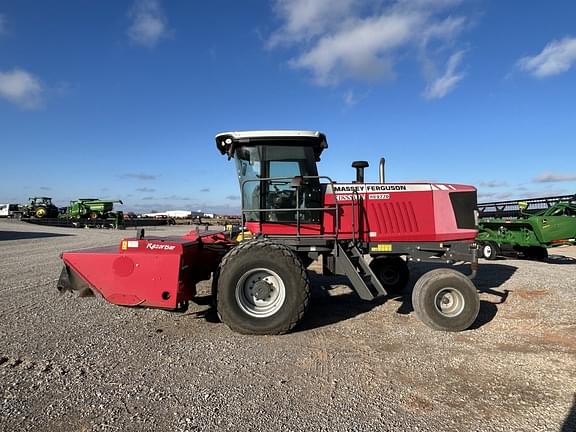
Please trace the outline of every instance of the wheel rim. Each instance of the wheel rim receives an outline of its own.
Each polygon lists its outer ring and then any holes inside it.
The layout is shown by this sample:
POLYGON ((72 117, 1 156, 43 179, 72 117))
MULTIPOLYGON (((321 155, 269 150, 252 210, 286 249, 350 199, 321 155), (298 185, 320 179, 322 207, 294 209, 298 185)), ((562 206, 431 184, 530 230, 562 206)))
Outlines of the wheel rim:
POLYGON ((487 245, 489 244, 485 245, 483 250, 484 254, 484 257, 487 258, 491 256, 492 254, 492 249, 491 245, 487 245))
POLYGON ((270 317, 279 311, 284 303, 286 296, 286 291, 284 283, 280 276, 272 270, 263 268, 257 268, 248 271, 241 277, 236 286, 235 295, 237 304, 244 312, 253 317, 260 318, 270 317))
POLYGON ((380 274, 380 278, 381 282, 385 285, 394 285, 398 283, 400 279, 400 275, 398 271, 394 267, 390 266, 386 266, 381 270, 380 274))
POLYGON ((465 301, 463 296, 456 288, 448 287, 441 290, 436 294, 435 299, 435 306, 438 312, 442 315, 448 317, 454 317, 459 315, 463 310, 465 305, 465 301))

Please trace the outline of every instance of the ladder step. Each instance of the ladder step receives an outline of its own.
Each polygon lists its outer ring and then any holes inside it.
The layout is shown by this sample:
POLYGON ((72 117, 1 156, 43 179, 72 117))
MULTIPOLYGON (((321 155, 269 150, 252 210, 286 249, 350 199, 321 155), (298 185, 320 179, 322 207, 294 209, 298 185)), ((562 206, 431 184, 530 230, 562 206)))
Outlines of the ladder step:
POLYGON ((365 300, 371 300, 377 297, 388 294, 372 271, 362 254, 356 246, 352 247, 348 253, 340 244, 337 244, 336 267, 336 272, 347 276, 358 295, 365 300))

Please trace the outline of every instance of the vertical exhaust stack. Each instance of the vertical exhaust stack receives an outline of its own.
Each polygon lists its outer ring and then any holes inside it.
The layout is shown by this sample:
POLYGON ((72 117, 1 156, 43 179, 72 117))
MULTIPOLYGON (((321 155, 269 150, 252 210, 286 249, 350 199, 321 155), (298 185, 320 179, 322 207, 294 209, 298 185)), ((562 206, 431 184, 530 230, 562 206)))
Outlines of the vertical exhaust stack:
POLYGON ((381 183, 385 183, 385 158, 380 158, 379 165, 379 182, 381 183))
POLYGON ((368 167, 369 163, 366 161, 355 161, 353 162, 352 163, 352 167, 356 169, 356 179, 353 183, 364 183, 364 169, 368 167))

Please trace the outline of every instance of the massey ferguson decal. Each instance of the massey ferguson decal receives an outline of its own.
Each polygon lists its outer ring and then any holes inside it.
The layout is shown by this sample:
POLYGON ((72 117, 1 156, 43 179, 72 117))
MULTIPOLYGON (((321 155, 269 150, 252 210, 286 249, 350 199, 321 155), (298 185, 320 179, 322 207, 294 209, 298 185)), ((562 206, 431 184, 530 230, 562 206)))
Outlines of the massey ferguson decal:
POLYGON ((337 201, 350 201, 359 195, 363 198, 367 198, 371 200, 387 200, 391 197, 390 193, 382 193, 385 192, 403 192, 426 191, 434 190, 433 186, 429 184, 334 184, 333 188, 337 201))
POLYGON ((428 191, 432 190, 432 185, 428 184, 334 184, 334 190, 336 194, 349 193, 353 192, 362 193, 396 192, 428 191))

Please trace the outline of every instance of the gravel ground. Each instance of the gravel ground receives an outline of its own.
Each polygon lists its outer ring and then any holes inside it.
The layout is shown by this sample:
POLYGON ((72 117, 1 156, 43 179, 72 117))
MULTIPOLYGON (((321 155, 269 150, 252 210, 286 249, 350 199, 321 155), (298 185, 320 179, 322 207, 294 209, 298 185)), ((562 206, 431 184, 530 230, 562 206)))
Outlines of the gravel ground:
MULTIPOLYGON (((64 250, 111 244, 132 232, 41 227, 0 220, 0 431, 83 431, 187 431, 203 430, 306 431, 576 431, 576 248, 555 248, 548 263, 511 259, 483 263, 476 284, 482 292, 481 315, 471 330, 454 334, 431 331, 417 320, 407 296, 368 303, 360 301, 342 279, 318 276, 318 265, 312 264, 313 297, 310 310, 302 326, 290 335, 254 337, 235 334, 217 320, 208 306, 192 305, 186 313, 118 307, 95 298, 79 298, 69 293, 60 296, 55 288, 61 265, 59 254, 64 250)), ((156 235, 181 234, 191 227, 180 226, 146 230, 156 235)), ((412 283, 426 268, 412 266, 412 283)), ((208 294, 209 282, 200 284, 200 293, 208 294)))

